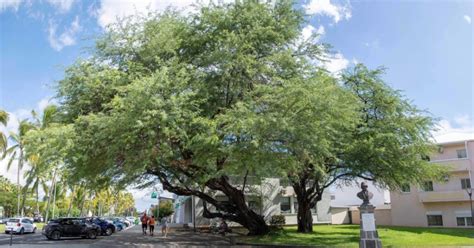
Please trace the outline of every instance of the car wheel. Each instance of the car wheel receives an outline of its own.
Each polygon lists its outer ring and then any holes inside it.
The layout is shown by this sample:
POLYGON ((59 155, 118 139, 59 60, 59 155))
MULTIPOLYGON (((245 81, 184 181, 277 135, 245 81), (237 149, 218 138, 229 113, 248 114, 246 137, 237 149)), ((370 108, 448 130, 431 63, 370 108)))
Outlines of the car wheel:
POLYGON ((5 231, 5 234, 9 234, 9 232, 7 231, 5 231))
POLYGON ((33 234, 36 233, 36 228, 34 228, 32 232, 33 234))
POLYGON ((88 234, 88 238, 91 239, 96 239, 97 235, 96 231, 89 231, 88 234))
POLYGON ((24 233, 24 228, 21 228, 19 234, 19 235, 23 235, 24 233))
POLYGON ((51 238, 51 239, 55 240, 59 240, 61 236, 61 233, 60 232, 56 230, 57 231, 53 231, 50 236, 51 238))
POLYGON ((108 236, 112 235, 113 232, 112 227, 111 229, 110 227, 106 229, 105 234, 108 236))

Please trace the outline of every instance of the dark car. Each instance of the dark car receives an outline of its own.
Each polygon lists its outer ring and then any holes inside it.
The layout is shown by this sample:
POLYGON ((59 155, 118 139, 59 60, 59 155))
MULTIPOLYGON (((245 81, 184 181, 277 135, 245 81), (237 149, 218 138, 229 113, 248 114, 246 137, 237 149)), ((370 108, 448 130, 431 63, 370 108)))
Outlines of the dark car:
POLYGON ((84 218, 62 218, 58 219, 52 220, 43 228, 42 234, 49 239, 59 240, 62 237, 80 237, 94 239, 100 234, 101 230, 99 226, 88 221, 84 218))
POLYGON ((111 234, 115 232, 115 225, 111 223, 110 223, 104 219, 96 217, 89 220, 91 221, 91 222, 99 226, 101 230, 101 232, 100 234, 108 236, 113 235, 111 234))

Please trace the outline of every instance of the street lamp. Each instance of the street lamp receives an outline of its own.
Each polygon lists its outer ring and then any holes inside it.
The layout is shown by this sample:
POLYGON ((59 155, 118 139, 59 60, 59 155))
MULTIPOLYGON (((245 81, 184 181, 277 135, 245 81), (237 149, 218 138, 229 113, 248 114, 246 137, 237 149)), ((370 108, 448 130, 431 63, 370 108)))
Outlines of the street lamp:
POLYGON ((465 189, 468 195, 470 200, 471 216, 471 226, 474 226, 474 213, 472 197, 473 192, 473 188, 471 187, 466 187, 466 189, 465 189))

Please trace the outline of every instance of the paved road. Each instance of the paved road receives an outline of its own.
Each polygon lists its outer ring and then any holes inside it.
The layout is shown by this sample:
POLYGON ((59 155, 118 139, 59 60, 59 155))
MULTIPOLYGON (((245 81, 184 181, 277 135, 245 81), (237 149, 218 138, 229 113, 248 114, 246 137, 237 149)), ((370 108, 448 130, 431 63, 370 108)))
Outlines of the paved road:
MULTIPOLYGON (((58 241, 53 241, 47 240, 44 236, 39 233, 33 234, 17 235, 13 235, 13 247, 18 248, 28 248, 37 247, 44 248, 48 247, 61 248, 108 247, 115 247, 119 248, 124 247, 195 247, 230 247, 229 238, 220 236, 200 233, 195 233, 191 231, 178 231, 170 233, 168 237, 164 238, 159 235, 151 236, 142 236, 140 226, 136 226, 126 230, 114 234, 111 236, 101 236, 94 240, 78 238, 63 238, 58 241)), ((10 235, 0 234, 0 247, 8 247, 9 243, 10 235)))

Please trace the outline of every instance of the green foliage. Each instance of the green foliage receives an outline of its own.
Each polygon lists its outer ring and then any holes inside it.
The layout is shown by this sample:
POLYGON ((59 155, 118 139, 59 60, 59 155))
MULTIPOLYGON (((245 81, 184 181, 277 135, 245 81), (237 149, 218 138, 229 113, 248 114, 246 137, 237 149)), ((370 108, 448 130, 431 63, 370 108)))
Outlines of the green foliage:
POLYGON ((270 225, 277 228, 281 229, 286 223, 285 216, 283 215, 273 215, 272 217, 271 215, 270 225))
POLYGON ((17 197, 17 193, 18 193, 16 185, 10 182, 9 180, 2 176, 0 176, 0 204, 4 209, 4 216, 12 216, 14 215, 16 211, 17 197))
POLYGON ((159 204, 159 210, 155 207, 152 211, 155 215, 156 216, 160 219, 164 217, 168 217, 172 215, 174 212, 174 207, 172 202, 170 201, 161 201, 159 204))
POLYGON ((435 146, 430 132, 434 129, 434 120, 428 113, 417 108, 398 91, 392 89, 384 83, 381 77, 385 69, 370 70, 360 63, 352 71, 348 71, 343 77, 344 86, 356 96, 360 103, 358 111, 360 120, 351 139, 351 145, 346 149, 342 158, 346 166, 352 168, 354 175, 364 175, 370 178, 374 178, 378 183, 391 188, 399 188, 405 183, 423 183, 427 178, 440 179, 445 171, 439 166, 430 163, 422 158, 434 152, 435 146))
MULTIPOLYGON (((203 7, 198 13, 185 16, 170 11, 160 14, 128 19, 109 27, 103 37, 97 40, 95 49, 89 59, 77 62, 66 70, 64 79, 59 82, 58 94, 61 125, 54 124, 30 135, 33 153, 42 154, 43 160, 55 166, 63 165, 71 179, 104 190, 112 185, 120 187, 137 181, 146 186, 158 177, 169 191, 202 197, 222 211, 248 213, 243 204, 236 204, 245 190, 229 185, 227 178, 287 176, 294 186, 297 181, 307 202, 313 205, 320 199, 323 191, 337 181, 351 181, 358 177, 374 180, 383 185, 395 188, 405 183, 438 176, 441 171, 420 158, 430 152, 429 133, 433 125, 432 118, 412 105, 398 92, 385 85, 380 76, 383 70, 370 70, 360 64, 339 78, 314 65, 325 56, 327 46, 299 38, 305 21, 303 14, 291 1, 277 1, 273 4, 244 1, 203 7), (222 191, 229 198, 230 206, 220 204, 212 198, 215 191, 222 191)), ((231 213, 226 217, 240 219, 250 216, 231 213)), ((246 225, 253 220, 241 221, 246 225)))

